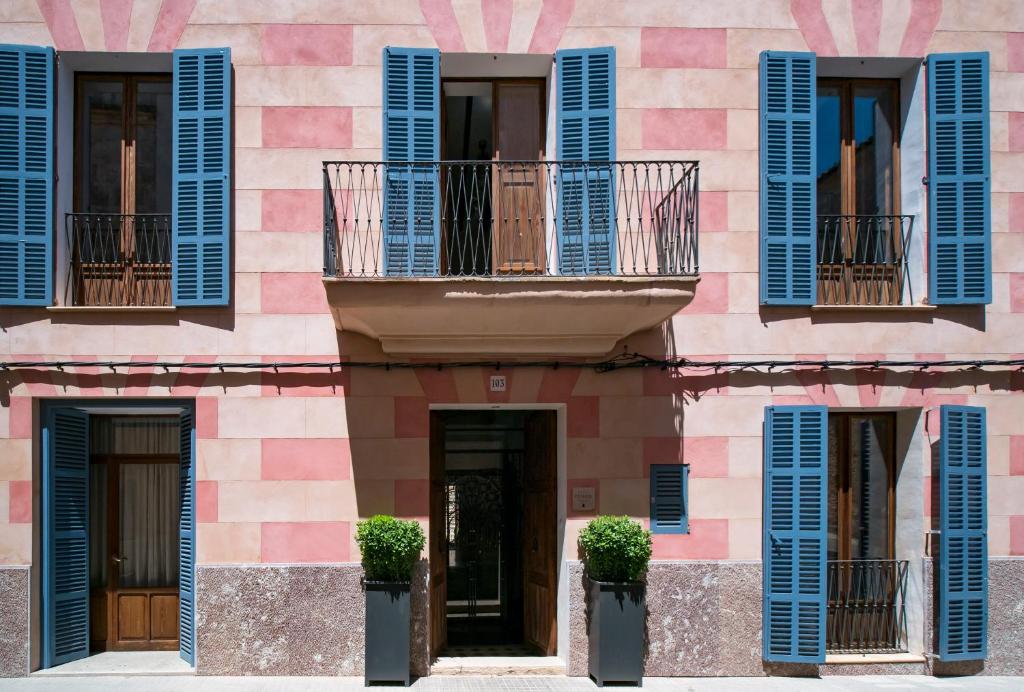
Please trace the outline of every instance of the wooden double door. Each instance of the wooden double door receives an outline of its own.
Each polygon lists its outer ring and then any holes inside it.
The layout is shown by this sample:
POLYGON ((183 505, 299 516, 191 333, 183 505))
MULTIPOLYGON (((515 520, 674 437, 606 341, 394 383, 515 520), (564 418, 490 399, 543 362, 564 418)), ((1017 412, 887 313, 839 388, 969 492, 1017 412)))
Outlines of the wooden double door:
MULTIPOLYGON (((523 466, 521 533, 523 612, 522 642, 541 655, 552 656, 556 654, 557 635, 556 618, 557 585, 556 416, 555 411, 533 411, 525 419, 523 466)), ((449 548, 446 509, 449 489, 446 477, 445 436, 445 421, 442 411, 431 411, 430 470, 431 477, 429 554, 430 562, 430 649, 434 658, 447 646, 447 619, 449 548)))
POLYGON ((94 455, 91 460, 90 487, 90 637, 92 651, 179 650, 178 526, 179 520, 179 460, 178 456, 126 455, 94 455))

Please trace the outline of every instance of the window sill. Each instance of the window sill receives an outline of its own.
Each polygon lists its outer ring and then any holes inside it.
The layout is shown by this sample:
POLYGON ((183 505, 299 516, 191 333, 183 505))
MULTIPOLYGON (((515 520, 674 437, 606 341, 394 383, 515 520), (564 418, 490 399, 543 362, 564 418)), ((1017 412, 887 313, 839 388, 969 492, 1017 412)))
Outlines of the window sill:
POLYGON ((936 310, 939 306, 927 304, 887 305, 844 305, 816 304, 809 309, 816 312, 927 312, 936 310))
POLYGON ((913 663, 923 663, 927 660, 923 655, 912 653, 879 653, 875 654, 828 654, 825 658, 825 665, 872 664, 913 663))
POLYGON ((55 312, 78 313, 167 313, 176 311, 176 306, 75 306, 59 305, 46 307, 47 311, 55 312))

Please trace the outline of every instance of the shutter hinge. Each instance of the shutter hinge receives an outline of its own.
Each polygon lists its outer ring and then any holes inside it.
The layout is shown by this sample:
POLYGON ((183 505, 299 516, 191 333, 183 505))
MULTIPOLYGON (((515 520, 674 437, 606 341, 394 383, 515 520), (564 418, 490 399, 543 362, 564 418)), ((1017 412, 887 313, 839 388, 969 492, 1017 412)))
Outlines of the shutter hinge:
POLYGON ((927 176, 923 176, 921 180, 921 184, 924 186, 926 186, 930 183, 928 183, 928 178, 927 176))

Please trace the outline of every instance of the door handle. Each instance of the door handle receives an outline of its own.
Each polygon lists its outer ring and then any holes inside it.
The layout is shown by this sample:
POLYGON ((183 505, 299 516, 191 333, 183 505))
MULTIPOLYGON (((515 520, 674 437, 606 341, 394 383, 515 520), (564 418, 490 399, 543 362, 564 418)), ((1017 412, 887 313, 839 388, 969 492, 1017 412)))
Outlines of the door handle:
POLYGON ((117 555, 113 555, 111 558, 112 561, 119 564, 127 561, 127 558, 121 557, 117 555))

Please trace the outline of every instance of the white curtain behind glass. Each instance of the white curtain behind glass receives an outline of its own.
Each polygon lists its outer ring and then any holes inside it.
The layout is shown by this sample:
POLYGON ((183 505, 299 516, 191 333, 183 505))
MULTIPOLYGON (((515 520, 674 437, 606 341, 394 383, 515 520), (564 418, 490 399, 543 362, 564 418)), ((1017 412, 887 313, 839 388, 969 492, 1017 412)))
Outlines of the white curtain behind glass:
POLYGON ((118 555, 122 558, 119 583, 121 587, 160 587, 178 585, 178 490, 179 466, 173 463, 134 463, 120 465, 120 542, 118 555))

